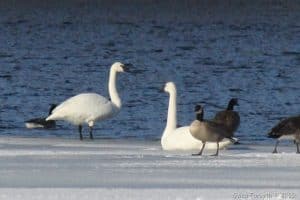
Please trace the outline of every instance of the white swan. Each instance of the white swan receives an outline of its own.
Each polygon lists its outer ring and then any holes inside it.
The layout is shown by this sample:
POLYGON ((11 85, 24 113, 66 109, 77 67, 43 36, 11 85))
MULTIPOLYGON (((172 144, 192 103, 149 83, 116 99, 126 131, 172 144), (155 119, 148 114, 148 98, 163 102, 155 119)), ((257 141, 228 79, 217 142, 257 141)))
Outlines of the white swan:
POLYGON ((79 127, 80 140, 84 139, 83 138, 82 133, 82 125, 85 123, 89 125, 90 131, 90 139, 93 139, 92 129, 96 121, 103 120, 114 116, 119 113, 122 105, 121 100, 118 95, 116 87, 116 76, 118 72, 124 72, 126 69, 124 65, 120 62, 116 62, 111 66, 109 78, 109 84, 108 88, 111 101, 108 99, 98 94, 94 93, 85 93, 79 94, 68 99, 63 102, 54 109, 51 115, 45 120, 64 120, 69 122, 79 127))
MULTIPOLYGON (((191 134, 189 130, 189 126, 185 126, 183 127, 177 128, 176 105, 176 87, 174 83, 173 82, 169 82, 165 84, 164 91, 168 93, 169 93, 169 106, 168 110, 167 123, 161 139, 161 143, 163 150, 182 150, 186 151, 197 150, 197 151, 202 148, 202 142, 194 138, 191 134)), ((219 148, 223 148, 231 144, 232 144, 230 140, 226 139, 223 139, 219 144, 219 148)), ((217 144, 215 143, 206 143, 206 149, 217 149, 217 144)))

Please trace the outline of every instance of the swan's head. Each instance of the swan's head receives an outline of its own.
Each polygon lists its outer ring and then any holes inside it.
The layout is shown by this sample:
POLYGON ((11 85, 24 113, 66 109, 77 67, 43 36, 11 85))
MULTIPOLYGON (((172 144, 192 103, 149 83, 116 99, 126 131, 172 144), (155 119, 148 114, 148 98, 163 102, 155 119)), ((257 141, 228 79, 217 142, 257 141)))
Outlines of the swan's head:
POLYGON ((127 72, 128 70, 128 69, 125 65, 120 62, 115 62, 111 67, 111 69, 117 72, 127 72))
POLYGON ((164 91, 168 93, 175 92, 176 92, 176 87, 174 83, 172 82, 167 82, 164 87, 164 91))

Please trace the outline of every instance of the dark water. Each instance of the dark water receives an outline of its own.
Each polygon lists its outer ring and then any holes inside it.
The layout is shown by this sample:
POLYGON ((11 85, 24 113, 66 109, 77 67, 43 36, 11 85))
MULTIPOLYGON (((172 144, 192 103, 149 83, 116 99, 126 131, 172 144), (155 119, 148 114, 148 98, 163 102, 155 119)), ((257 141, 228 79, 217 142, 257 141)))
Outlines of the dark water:
POLYGON ((108 97, 107 84, 109 67, 115 60, 131 64, 138 73, 134 74, 121 74, 118 78, 118 87, 123 103, 123 109, 117 117, 104 122, 97 123, 95 136, 99 138, 124 138, 129 137, 151 139, 159 139, 164 128, 167 111, 168 96, 158 90, 167 81, 175 81, 178 92, 178 120, 181 125, 188 125, 194 119, 193 108, 196 103, 200 102, 205 105, 207 119, 212 117, 215 112, 224 108, 231 97, 239 97, 240 103, 239 110, 242 122, 237 136, 247 142, 272 142, 265 137, 266 132, 280 119, 287 116, 300 114, 300 2, 292 1, 260 1, 256 2, 236 1, 229 2, 193 1, 112 1, 78 1, 53 1, 49 2, 27 1, 0 1, 0 135, 32 137, 61 137, 78 138, 77 128, 64 122, 59 122, 59 128, 52 130, 26 130, 23 122, 28 119, 47 115, 49 104, 58 103, 67 98, 82 92, 96 92, 108 97))

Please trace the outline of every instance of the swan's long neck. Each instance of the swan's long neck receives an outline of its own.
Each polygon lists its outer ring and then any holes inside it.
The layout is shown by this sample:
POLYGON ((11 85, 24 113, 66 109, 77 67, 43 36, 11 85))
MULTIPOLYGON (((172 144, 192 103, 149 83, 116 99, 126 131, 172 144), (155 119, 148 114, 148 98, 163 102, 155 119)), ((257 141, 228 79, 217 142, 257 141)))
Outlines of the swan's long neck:
POLYGON ((169 102, 168 113, 167 122, 166 126, 165 131, 170 130, 175 130, 177 125, 176 106, 176 88, 174 91, 170 92, 169 102))
POLYGON ((119 109, 121 109, 122 104, 116 88, 116 80, 117 72, 113 69, 110 70, 109 83, 109 93, 112 103, 119 109))

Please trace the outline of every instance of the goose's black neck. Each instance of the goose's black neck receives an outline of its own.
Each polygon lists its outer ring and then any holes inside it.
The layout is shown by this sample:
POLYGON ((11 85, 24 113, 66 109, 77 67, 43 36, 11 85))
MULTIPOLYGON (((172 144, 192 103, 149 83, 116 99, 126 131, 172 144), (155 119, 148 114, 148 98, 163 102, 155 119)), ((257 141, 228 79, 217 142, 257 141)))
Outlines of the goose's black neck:
POLYGON ((233 110, 234 108, 234 103, 235 102, 231 101, 228 103, 227 110, 233 110))
POLYGON ((199 121, 203 121, 204 114, 203 111, 201 112, 196 113, 196 119, 199 121))

